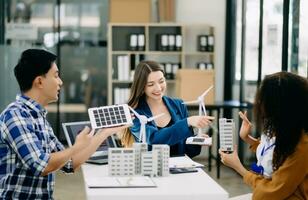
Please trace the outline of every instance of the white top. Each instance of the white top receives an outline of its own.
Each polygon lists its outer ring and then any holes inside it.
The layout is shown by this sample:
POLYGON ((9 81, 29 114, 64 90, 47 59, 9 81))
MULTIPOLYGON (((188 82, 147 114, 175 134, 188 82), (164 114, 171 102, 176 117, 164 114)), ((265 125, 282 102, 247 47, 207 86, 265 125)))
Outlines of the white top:
POLYGON ((264 134, 262 134, 260 143, 257 148, 256 152, 257 160, 258 160, 257 164, 258 166, 262 166, 264 170, 263 175, 266 177, 271 177, 273 172, 273 167, 272 163, 273 157, 273 153, 275 146, 275 137, 271 138, 270 138, 264 134))
POLYGON ((108 175, 108 165, 98 165, 84 164, 82 167, 85 183, 85 187, 87 198, 89 200, 97 200, 101 199, 116 200, 159 200, 184 200, 203 199, 228 200, 228 193, 210 177, 201 169, 198 169, 198 172, 194 173, 175 174, 171 174, 166 177, 157 177, 152 179, 158 187, 152 188, 89 188, 88 184, 94 177, 97 179, 102 178, 106 178, 108 175))

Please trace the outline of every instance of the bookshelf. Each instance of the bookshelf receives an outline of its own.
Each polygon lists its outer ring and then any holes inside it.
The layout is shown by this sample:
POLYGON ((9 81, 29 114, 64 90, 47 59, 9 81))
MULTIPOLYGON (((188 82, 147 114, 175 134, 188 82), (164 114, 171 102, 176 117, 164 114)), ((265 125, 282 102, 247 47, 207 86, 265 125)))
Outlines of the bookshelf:
POLYGON ((175 96, 176 88, 175 74, 178 69, 197 69, 211 71, 215 70, 214 56, 215 46, 214 27, 203 24, 195 24, 191 25, 172 23, 109 23, 108 28, 108 105, 126 102, 129 94, 129 89, 131 85, 135 66, 142 60, 153 60, 161 64, 165 69, 168 88, 167 95, 171 96, 175 96), (201 42, 200 37, 206 37, 205 46, 200 52, 201 42))

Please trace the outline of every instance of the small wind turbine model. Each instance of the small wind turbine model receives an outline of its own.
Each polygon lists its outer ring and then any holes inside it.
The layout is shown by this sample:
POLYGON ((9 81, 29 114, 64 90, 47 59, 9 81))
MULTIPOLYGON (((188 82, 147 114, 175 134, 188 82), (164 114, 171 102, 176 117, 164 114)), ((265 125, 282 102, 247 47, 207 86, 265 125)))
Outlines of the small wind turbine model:
POLYGON ((140 133, 140 137, 139 141, 143 143, 147 143, 146 140, 146 126, 147 122, 153 121, 154 120, 164 115, 166 113, 162 113, 152 117, 148 118, 144 115, 141 115, 136 112, 133 108, 129 107, 129 108, 139 120, 141 124, 140 133))
MULTIPOLYGON (((200 128, 199 127, 197 136, 195 136, 187 138, 186 143, 187 144, 207 145, 211 145, 212 143, 212 138, 209 137, 209 138, 202 137, 202 128, 200 128)), ((213 85, 212 85, 201 95, 197 98, 197 100, 190 101, 186 102, 183 103, 186 104, 193 104, 198 103, 199 105, 199 116, 203 116, 201 115, 207 116, 207 114, 204 101, 205 99, 205 97, 208 93, 213 87, 213 85)))

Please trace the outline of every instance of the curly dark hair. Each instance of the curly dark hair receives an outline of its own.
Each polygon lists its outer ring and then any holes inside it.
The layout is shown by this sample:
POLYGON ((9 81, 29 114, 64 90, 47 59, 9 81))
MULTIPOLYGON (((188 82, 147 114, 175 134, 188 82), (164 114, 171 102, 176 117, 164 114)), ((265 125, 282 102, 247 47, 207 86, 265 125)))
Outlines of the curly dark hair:
POLYGON ((300 140, 303 133, 307 134, 308 128, 308 80, 295 74, 286 72, 280 72, 266 76, 257 92, 255 103, 254 113, 259 127, 262 127, 264 133, 270 137, 276 136, 276 142, 273 157, 273 169, 276 170, 281 166, 288 156, 289 156, 294 152, 296 147, 300 140))

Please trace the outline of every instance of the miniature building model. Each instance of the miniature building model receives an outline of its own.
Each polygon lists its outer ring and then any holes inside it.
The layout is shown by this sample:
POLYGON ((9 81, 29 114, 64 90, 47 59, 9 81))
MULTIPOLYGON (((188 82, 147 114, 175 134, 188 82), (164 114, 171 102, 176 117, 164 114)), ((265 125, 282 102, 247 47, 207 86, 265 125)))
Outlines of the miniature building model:
POLYGON ((232 152, 233 151, 234 141, 233 137, 234 133, 234 131, 235 127, 233 119, 220 118, 219 121, 219 128, 220 134, 219 132, 220 140, 220 149, 223 151, 228 151, 232 152))
POLYGON ((156 150, 152 150, 154 151, 142 153, 141 158, 141 175, 145 176, 149 176, 153 177, 154 176, 158 176, 158 153, 156 150))
POLYGON ((141 172, 141 165, 137 163, 141 163, 141 157, 142 153, 146 152, 148 151, 147 147, 148 148, 146 143, 135 143, 134 142, 133 147, 135 151, 135 172, 136 174, 140 174, 141 172))
POLYGON ((146 143, 134 143, 132 148, 109 148, 108 160, 109 176, 132 176, 136 175, 153 176, 169 176, 169 145, 152 145, 153 150, 148 152, 146 143))
POLYGON ((158 152, 158 176, 168 176, 169 174, 169 163, 170 151, 170 147, 167 145, 153 145, 152 150, 153 152, 154 150, 158 152))
POLYGON ((132 148, 109 148, 108 152, 109 176, 134 176, 135 174, 135 150, 132 148))

